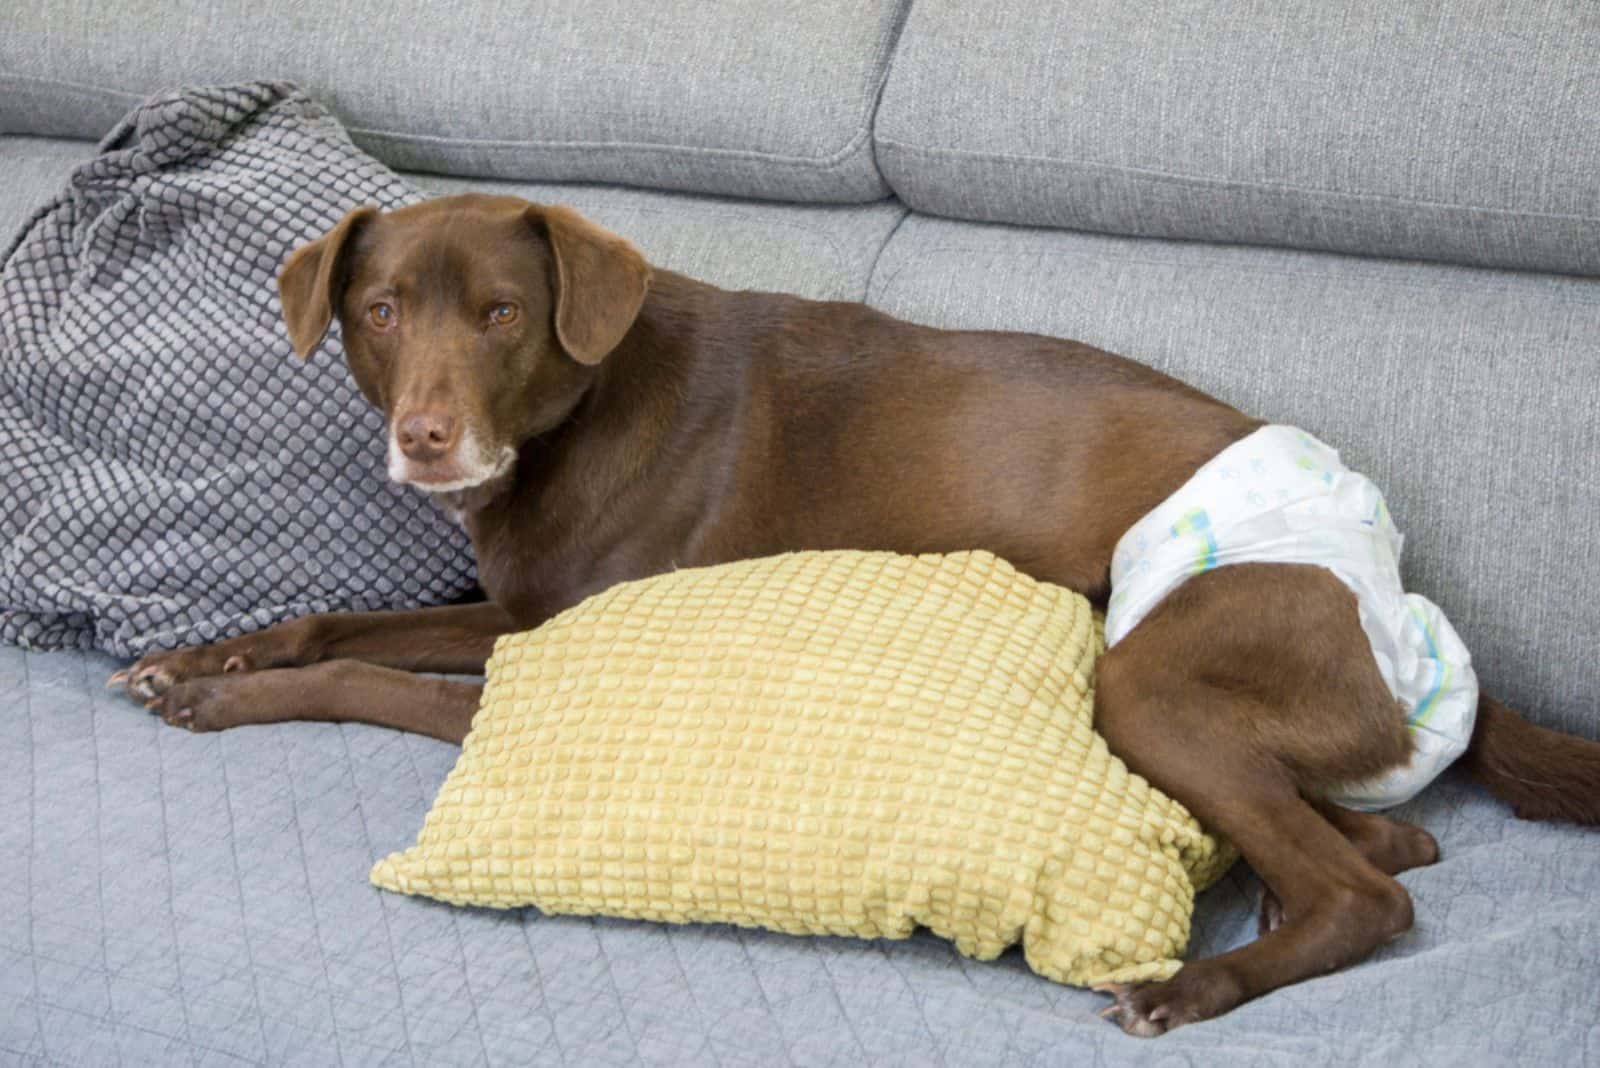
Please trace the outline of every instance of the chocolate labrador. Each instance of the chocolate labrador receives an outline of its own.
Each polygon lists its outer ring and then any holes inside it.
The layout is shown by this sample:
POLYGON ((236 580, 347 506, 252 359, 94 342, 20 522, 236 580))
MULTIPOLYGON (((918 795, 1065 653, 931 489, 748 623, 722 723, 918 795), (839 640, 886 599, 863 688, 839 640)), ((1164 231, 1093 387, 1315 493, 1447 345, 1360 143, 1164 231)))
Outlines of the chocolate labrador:
MULTIPOLYGON (((470 194, 382 213, 365 206, 292 255, 279 277, 283 309, 294 350, 309 358, 337 315, 352 375, 388 422, 388 475, 430 493, 470 532, 486 602, 413 611, 313 616, 212 645, 153 654, 113 677, 175 725, 198 731, 293 718, 369 722, 461 742, 476 710, 479 686, 409 673, 480 673, 497 635, 539 623, 611 584, 664 571, 802 549, 850 548, 918 553, 987 548, 1028 573, 1106 603, 1113 550, 1123 532, 1261 422, 1147 367, 1074 342, 1025 334, 931 330, 858 305, 721 289, 649 265, 633 245, 564 208, 470 194)), ((1272 989, 1352 963, 1412 925, 1412 902, 1394 874, 1437 859, 1436 843, 1421 829, 1324 801, 1331 788, 1407 763, 1412 745, 1359 622, 1354 594, 1327 569, 1295 564, 1236 564, 1195 575, 1102 658, 1096 694, 1096 725, 1127 764, 1234 842, 1270 890, 1258 941, 1185 967, 1170 981, 1115 988, 1106 1015, 1141 1036, 1215 1016, 1272 989)), ((1525 817, 1600 822, 1600 744, 1540 729, 1484 696, 1467 760, 1482 781, 1525 817)))

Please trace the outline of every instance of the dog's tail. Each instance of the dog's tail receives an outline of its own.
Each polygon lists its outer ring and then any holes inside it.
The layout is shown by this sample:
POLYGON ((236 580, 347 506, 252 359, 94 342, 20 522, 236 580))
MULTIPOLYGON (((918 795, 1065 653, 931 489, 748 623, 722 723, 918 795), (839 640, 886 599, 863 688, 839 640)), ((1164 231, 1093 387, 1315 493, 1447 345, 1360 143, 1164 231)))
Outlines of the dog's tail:
POLYGON ((1472 740, 1463 760, 1476 779, 1496 796, 1510 803, 1519 819, 1563 821, 1600 826, 1600 743, 1534 725, 1494 698, 1481 695, 1472 740))

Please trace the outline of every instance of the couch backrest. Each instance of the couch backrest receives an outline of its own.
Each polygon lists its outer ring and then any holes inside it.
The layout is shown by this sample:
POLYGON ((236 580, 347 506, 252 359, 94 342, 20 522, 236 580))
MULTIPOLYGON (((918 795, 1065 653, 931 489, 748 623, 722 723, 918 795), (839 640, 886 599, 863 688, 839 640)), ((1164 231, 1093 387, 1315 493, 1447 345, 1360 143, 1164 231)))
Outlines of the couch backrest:
POLYGON ((1134 235, 1294 247, 1600 275, 1600 13, 1586 0, 1497 5, 1478 0, 1188 0, 1156 5, 1101 0, 533 0, 527 3, 238 0, 57 0, 16 6, 0 36, 0 131, 96 138, 141 97, 181 82, 296 80, 334 109, 359 145, 395 167, 459 175, 554 181, 593 181, 770 199, 863 202, 895 193, 918 211, 954 217, 1134 235))
POLYGON ((903 30, 875 126, 879 164, 894 190, 914 209, 948 216, 1134 235, 1285 246, 1600 275, 1600 9, 1586 0, 1516 3, 1457 0, 1188 0, 1157 4, 1112 0, 917 0, 903 30))
POLYGON ((145 95, 180 84, 260 79, 296 81, 335 111, 359 145, 393 166, 437 172, 534 180, 600 181, 772 199, 865 202, 888 194, 872 158, 871 120, 906 0, 538 0, 534 2, 385 3, 378 0, 128 0, 110 5, 87 0, 23 1, 0 18, 0 132, 97 138, 145 95))

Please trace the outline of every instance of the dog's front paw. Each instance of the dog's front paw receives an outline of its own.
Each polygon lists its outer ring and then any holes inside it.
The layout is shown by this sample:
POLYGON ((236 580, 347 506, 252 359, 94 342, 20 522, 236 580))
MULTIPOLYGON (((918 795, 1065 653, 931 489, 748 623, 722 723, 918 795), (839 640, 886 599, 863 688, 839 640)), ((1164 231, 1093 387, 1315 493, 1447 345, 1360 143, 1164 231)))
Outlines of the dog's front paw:
POLYGON ((247 671, 266 665, 258 651, 252 648, 252 639, 246 638, 205 645, 151 653, 130 666, 115 673, 106 681, 107 688, 123 687, 132 696, 147 703, 157 700, 177 685, 190 680, 247 671))
POLYGON ((252 693, 253 687, 239 684, 246 681, 243 677, 213 676, 170 684, 161 695, 148 702, 147 706, 167 724, 194 732, 209 732, 254 721, 252 702, 258 695, 252 693))
POLYGON ((1187 964, 1170 980, 1137 985, 1111 984, 1095 988, 1100 992, 1112 995, 1115 1001, 1099 1014, 1117 1024, 1127 1033, 1137 1037, 1157 1037, 1183 1025, 1215 1017, 1232 1009, 1243 999, 1237 983, 1224 969, 1212 966, 1210 961, 1187 964))
POLYGON ((278 722, 294 718, 321 719, 322 697, 330 687, 337 687, 342 665, 338 662, 302 668, 255 670, 228 673, 178 682, 146 705, 169 725, 195 732, 215 731, 243 725, 278 722))

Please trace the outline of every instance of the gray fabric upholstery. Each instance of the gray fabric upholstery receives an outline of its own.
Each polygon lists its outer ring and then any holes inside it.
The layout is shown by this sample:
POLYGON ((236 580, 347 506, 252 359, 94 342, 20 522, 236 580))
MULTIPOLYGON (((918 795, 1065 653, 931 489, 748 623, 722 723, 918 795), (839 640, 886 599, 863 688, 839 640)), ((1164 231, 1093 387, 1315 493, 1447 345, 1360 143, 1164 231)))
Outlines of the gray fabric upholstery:
POLYGON ((869 301, 896 315, 941 326, 1024 330, 1076 338, 1156 366, 1258 416, 1302 426, 1341 450, 1347 463, 1376 480, 1406 538, 1403 566, 1408 586, 1440 603, 1472 651, 1484 687, 1549 724, 1600 738, 1600 609, 1600 555, 1592 551, 1600 480, 1600 282, 1350 258, 962 224, 911 216, 880 258, 869 301))
POLYGON ((59 192, 72 168, 95 155, 95 146, 90 142, 39 137, 0 136, 0 247, 4 246, 35 210, 39 208, 59 192))
POLYGON ((1138 235, 1292 246, 1487 265, 1600 274, 1600 16, 1586 3, 1509 4, 1299 0, 1148 5, 1115 0, 1007 0, 997 3, 919 0, 907 21, 875 126, 879 163, 897 193, 915 209, 956 217, 1138 235))
MULTIPOLYGON (((372 861, 411 842, 457 751, 439 742, 371 727, 297 723, 190 736, 99 689, 114 661, 76 653, 29 653, 0 645, 0 949, 0 1061, 30 1065, 300 1064, 309 1065, 752 1065, 1277 1065, 1584 1065, 1600 1055, 1592 1015, 1600 947, 1600 852, 1582 830, 1520 823, 1452 775, 1402 811, 1441 838, 1444 861, 1401 877, 1416 897, 1418 927, 1356 968, 1279 991, 1227 1016, 1153 1041, 1130 1038, 1094 1015, 1107 999, 1035 977, 1015 952, 988 964, 964 959, 942 941, 873 942, 455 908, 378 892, 365 881, 372 861)), ((1195 953, 1215 953, 1253 936, 1256 885, 1241 867, 1198 900, 1195 953)))
POLYGON ((12 5, 0 43, 0 132, 97 138, 144 95, 181 83, 221 83, 264 77, 297 82, 338 114, 360 146, 397 168, 531 180, 588 180, 779 199, 863 202, 885 195, 870 144, 870 120, 905 0, 659 0, 549 0, 527 5, 485 0, 436 10, 344 0, 297 5, 291 18, 281 6, 249 0, 140 0, 112 5, 68 0, 12 5))
POLYGON ((441 194, 475 190, 515 195, 541 202, 567 204, 637 244, 653 264, 727 288, 790 292, 815 299, 863 301, 869 277, 889 234, 906 214, 896 200, 835 207, 771 204, 594 186, 502 182, 413 174, 407 176, 426 192, 441 194))

